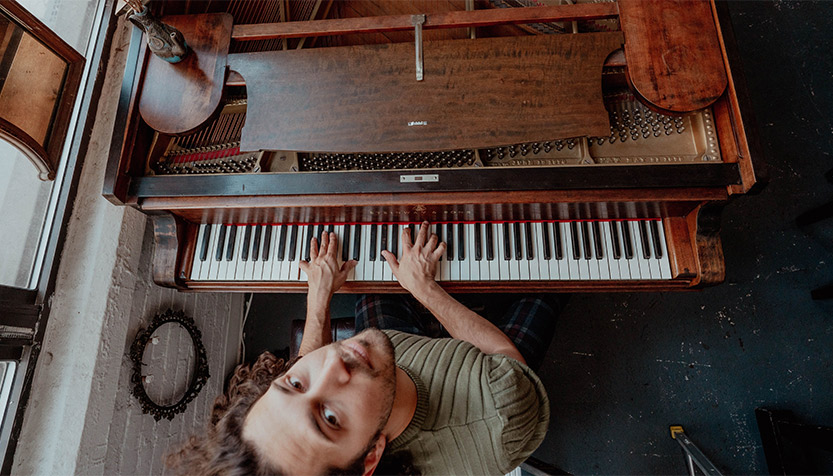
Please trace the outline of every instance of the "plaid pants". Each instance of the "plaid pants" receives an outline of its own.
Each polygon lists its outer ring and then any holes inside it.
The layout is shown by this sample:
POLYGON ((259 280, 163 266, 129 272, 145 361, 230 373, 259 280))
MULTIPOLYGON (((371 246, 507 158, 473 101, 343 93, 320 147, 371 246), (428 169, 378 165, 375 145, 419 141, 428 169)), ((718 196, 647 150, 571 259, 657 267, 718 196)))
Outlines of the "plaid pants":
MULTIPOLYGON (((355 317, 356 333, 371 327, 382 329, 390 329, 435 338, 450 337, 448 333, 432 314, 414 298, 409 295, 360 295, 356 302, 355 317)), ((509 305, 507 310, 490 321, 508 336, 513 342, 530 367, 534 370, 541 364, 553 335, 556 317, 556 309, 539 297, 527 296, 514 301, 509 305)))

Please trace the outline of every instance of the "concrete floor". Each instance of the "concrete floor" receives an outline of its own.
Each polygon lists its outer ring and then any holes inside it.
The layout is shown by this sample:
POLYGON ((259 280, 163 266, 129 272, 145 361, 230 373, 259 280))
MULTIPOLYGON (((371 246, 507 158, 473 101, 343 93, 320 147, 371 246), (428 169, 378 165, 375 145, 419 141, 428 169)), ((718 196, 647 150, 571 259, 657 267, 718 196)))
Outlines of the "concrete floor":
MULTIPOLYGON (((833 199, 833 186, 823 176, 833 165, 830 155, 833 148, 833 58, 829 51, 833 20, 833 2, 730 2, 732 20, 754 110, 764 160, 768 165, 769 183, 759 195, 743 197, 729 204, 723 213, 722 234, 727 273, 726 283, 697 293, 575 294, 557 323, 556 334, 540 374, 548 389, 553 414, 550 432, 534 456, 574 474, 685 474, 684 460, 678 446, 670 437, 667 426, 678 423, 723 472, 734 474, 767 473, 767 469, 753 410, 760 406, 788 409, 804 421, 833 426, 833 303, 810 300, 810 290, 833 281, 833 220, 800 230, 793 221, 800 213, 833 199)), ((273 314, 278 305, 285 316, 303 316, 303 296, 256 296, 247 326, 247 355, 285 346, 286 322, 273 314)), ((352 296, 340 296, 334 306, 336 316, 352 313, 352 296)))

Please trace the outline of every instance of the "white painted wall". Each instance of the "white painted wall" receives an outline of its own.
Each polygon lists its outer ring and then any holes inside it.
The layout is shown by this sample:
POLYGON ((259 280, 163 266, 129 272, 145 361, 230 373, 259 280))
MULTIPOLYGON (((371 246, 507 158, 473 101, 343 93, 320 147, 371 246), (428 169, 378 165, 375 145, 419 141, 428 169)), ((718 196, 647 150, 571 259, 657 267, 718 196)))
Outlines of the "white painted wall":
POLYGON ((111 60, 77 194, 60 267, 52 309, 13 466, 13 474, 61 475, 78 474, 162 474, 162 456, 169 445, 204 427, 211 401, 222 391, 224 379, 236 359, 242 318, 242 296, 226 294, 183 294, 154 285, 151 280, 152 234, 145 216, 133 209, 113 206, 100 195, 124 65, 130 27, 122 21, 121 28, 114 39, 111 60), (184 310, 197 320, 209 358, 211 377, 196 400, 172 421, 155 422, 151 416, 142 414, 138 403, 129 393, 130 365, 127 353, 138 330, 146 326, 153 315, 170 307, 184 310))

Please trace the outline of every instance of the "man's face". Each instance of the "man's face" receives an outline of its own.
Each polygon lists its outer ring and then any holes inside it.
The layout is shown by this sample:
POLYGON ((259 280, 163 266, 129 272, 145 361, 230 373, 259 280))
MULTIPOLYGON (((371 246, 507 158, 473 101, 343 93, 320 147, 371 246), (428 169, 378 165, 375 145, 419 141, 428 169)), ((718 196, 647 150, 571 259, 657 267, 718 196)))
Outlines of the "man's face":
POLYGON ((242 437, 254 445, 260 455, 274 466, 292 474, 320 474, 330 467, 344 467, 358 457, 388 420, 393 403, 395 388, 395 369, 393 349, 388 337, 376 329, 369 329, 351 338, 325 346, 307 354, 299 360, 283 375, 274 380, 268 390, 252 407, 244 423, 242 437))

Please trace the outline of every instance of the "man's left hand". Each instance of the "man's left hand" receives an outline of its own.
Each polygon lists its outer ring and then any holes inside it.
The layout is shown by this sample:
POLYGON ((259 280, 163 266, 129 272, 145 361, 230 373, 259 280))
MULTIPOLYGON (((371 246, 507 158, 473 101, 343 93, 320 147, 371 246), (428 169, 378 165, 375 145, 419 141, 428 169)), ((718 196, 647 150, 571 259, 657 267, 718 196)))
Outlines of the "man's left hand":
POLYGON ((299 264, 301 270, 307 274, 309 290, 308 300, 317 304, 327 305, 334 294, 345 282, 349 271, 356 267, 357 262, 353 260, 348 261, 339 266, 338 261, 338 239, 335 233, 326 233, 322 233, 320 249, 316 238, 311 239, 310 256, 310 262, 301 260, 299 264))

